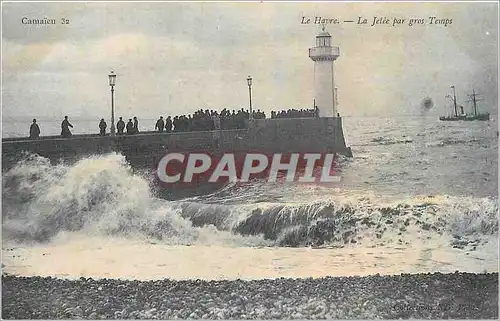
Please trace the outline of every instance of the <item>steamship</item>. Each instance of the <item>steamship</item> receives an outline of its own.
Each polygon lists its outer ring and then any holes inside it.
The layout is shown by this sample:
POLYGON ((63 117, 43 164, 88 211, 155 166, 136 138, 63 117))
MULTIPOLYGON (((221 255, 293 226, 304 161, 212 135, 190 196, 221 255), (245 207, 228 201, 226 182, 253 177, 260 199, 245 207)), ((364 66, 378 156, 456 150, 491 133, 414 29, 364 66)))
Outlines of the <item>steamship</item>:
POLYGON ((455 86, 450 86, 453 90, 453 97, 447 95, 446 97, 453 100, 454 111, 454 115, 450 116, 440 116, 438 120, 445 121, 460 121, 458 120, 471 121, 476 120, 483 121, 487 121, 491 118, 489 113, 479 113, 477 109, 477 101, 481 100, 476 98, 476 94, 474 88, 472 94, 468 95, 471 99, 473 110, 473 114, 465 114, 463 105, 457 106, 457 101, 455 91, 455 86), (460 109, 460 114, 458 114, 458 106, 460 109))

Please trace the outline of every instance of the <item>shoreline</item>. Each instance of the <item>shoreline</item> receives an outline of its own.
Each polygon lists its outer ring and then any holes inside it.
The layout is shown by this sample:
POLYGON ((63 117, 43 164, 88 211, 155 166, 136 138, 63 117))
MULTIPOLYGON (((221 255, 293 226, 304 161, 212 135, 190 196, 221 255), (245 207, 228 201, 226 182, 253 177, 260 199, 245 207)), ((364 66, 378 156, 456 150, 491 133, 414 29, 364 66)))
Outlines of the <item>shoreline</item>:
POLYGON ((407 240, 412 246, 389 243, 375 247, 360 244, 337 248, 303 248, 252 246, 235 245, 240 239, 219 238, 216 242, 235 243, 231 246, 219 244, 170 245, 159 243, 147 243, 139 239, 89 237, 85 234, 70 234, 62 235, 49 244, 22 247, 8 244, 2 249, 4 272, 12 275, 25 276, 56 277, 75 280, 81 277, 99 279, 114 279, 147 281, 167 278, 178 281, 195 279, 208 280, 234 280, 238 279, 251 280, 283 278, 317 278, 333 276, 339 277, 381 275, 398 275, 402 273, 452 273, 456 270, 471 273, 498 273, 498 246, 496 238, 487 238, 482 241, 488 241, 474 250, 475 243, 455 249, 449 245, 450 240, 442 238, 426 240, 411 238, 407 240))
POLYGON ((167 279, 151 281, 131 281, 112 279, 86 279, 70 280, 47 277, 19 277, 11 275, 2 275, 2 315, 7 319, 53 318, 58 319, 78 318, 89 319, 116 319, 133 318, 148 319, 199 318, 218 319, 292 319, 312 318, 316 319, 333 318, 347 319, 376 318, 390 319, 397 318, 418 318, 422 319, 463 318, 498 319, 498 273, 486 273, 478 274, 457 272, 448 274, 438 273, 405 274, 388 276, 375 275, 360 277, 333 277, 290 279, 265 279, 249 281, 238 280, 224 281, 208 281, 196 280, 176 281, 167 279))

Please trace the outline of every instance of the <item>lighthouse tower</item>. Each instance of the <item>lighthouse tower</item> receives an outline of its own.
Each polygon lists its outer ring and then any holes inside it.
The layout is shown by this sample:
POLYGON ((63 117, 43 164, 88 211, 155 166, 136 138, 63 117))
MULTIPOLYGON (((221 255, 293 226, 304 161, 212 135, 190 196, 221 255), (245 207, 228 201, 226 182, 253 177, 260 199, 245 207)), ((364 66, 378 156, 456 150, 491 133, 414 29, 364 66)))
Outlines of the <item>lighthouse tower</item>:
POLYGON ((337 113, 334 79, 334 62, 340 55, 339 46, 331 46, 331 35, 326 31, 324 25, 321 33, 316 36, 316 46, 309 49, 309 56, 314 62, 314 84, 315 94, 314 98, 315 106, 319 108, 319 117, 336 117, 337 113))

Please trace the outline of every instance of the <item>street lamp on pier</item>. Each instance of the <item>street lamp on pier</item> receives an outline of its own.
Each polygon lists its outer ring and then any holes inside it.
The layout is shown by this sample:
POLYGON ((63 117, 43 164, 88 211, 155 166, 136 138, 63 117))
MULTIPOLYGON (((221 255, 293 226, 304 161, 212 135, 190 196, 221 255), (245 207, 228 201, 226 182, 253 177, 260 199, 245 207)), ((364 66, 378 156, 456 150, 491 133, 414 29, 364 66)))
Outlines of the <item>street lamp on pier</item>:
POLYGON ((250 116, 249 114, 250 119, 253 119, 252 102, 251 85, 252 87, 252 77, 248 75, 247 82, 249 90, 249 108, 250 116))
POLYGON ((110 89, 111 87, 111 123, 110 132, 111 136, 114 136, 115 134, 115 130, 114 111, 114 88, 116 81, 116 74, 114 74, 114 71, 111 71, 109 75, 108 74, 110 89))

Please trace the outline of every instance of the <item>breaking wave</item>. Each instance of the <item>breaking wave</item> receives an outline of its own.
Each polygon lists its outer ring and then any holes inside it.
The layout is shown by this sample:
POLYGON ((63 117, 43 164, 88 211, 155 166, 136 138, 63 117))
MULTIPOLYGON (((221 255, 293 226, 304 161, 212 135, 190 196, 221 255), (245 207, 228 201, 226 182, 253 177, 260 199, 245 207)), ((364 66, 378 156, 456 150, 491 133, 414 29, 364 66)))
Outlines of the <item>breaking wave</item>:
POLYGON ((160 240, 166 243, 185 244, 218 242, 242 246, 345 246, 349 244, 366 243, 376 244, 397 243, 408 244, 414 238, 425 238, 443 235, 453 240, 452 245, 467 246, 468 239, 477 239, 484 235, 495 235, 498 230, 498 200, 487 198, 464 198, 440 196, 410 199, 384 204, 374 198, 362 197, 340 197, 314 200, 300 203, 282 202, 278 196, 273 196, 268 185, 257 183, 240 187, 229 185, 210 197, 189 198, 179 201, 166 201, 155 196, 155 190, 148 177, 133 172, 123 156, 115 154, 84 158, 73 165, 51 165, 48 159, 32 155, 3 175, 3 232, 6 239, 24 242, 48 242, 60 232, 77 231, 91 234, 114 235, 160 240))

